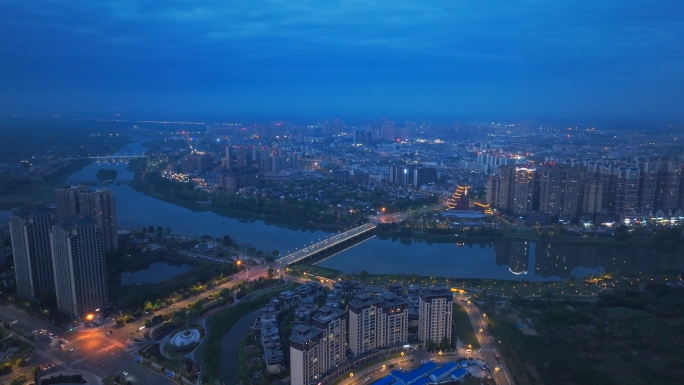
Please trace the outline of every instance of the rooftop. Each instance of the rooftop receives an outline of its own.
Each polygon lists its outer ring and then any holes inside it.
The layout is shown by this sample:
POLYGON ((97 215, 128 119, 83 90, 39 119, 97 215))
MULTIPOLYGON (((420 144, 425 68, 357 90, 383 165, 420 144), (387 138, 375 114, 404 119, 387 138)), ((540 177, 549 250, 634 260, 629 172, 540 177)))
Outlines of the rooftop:
POLYGON ((396 380, 396 378, 391 375, 386 375, 388 376, 383 377, 376 381, 371 384, 372 385, 389 385, 395 382, 396 380))
POLYGON ((431 376, 433 376, 438 379, 443 376, 448 374, 452 371, 459 368, 459 365, 455 362, 448 362, 431 373, 431 376))
POLYGON ((411 384, 422 377, 427 375, 437 367, 434 362, 429 362, 409 372, 403 372, 397 369, 392 371, 391 374, 406 385, 411 384))

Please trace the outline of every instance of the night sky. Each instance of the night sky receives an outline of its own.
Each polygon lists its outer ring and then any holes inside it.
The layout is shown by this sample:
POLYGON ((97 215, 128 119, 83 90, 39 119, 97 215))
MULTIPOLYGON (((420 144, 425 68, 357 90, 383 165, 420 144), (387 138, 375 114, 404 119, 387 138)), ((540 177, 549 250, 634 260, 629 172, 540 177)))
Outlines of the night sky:
POLYGON ((0 114, 112 117, 118 112, 124 118, 219 120, 254 119, 359 119, 378 118, 428 120, 601 120, 684 120, 684 1, 582 0, 553 0, 344 1, 252 0, 233 1, 55 0, 1 0, 0 5, 0 114))

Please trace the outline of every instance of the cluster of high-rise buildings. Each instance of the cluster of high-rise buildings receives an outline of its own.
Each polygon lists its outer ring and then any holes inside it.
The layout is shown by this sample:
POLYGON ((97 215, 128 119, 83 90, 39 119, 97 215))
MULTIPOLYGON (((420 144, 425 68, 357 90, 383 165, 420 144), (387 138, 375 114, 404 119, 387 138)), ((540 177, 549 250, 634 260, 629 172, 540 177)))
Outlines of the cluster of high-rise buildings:
POLYGON ((291 384, 296 385, 310 385, 319 383, 321 379, 348 361, 385 348, 402 346, 408 342, 408 329, 411 323, 418 327, 418 337, 421 342, 452 343, 452 316, 453 294, 447 287, 430 287, 412 288, 405 297, 400 286, 400 292, 369 293, 359 289, 345 292, 353 296, 348 303, 347 310, 325 306, 313 313, 309 322, 294 326, 290 339, 290 362, 291 384), (414 316, 410 316, 410 307, 415 309, 414 316))
POLYGON ((437 180, 437 172, 436 168, 420 164, 411 164, 403 166, 397 165, 389 166, 388 175, 388 181, 393 184, 397 185, 419 187, 422 185, 434 184, 437 180))
POLYGON ((574 218, 581 214, 612 213, 625 216, 642 213, 646 215, 661 210, 665 213, 673 213, 678 209, 684 207, 684 178, 682 178, 682 160, 678 158, 658 157, 639 157, 631 159, 602 159, 590 161, 574 161, 563 164, 547 163, 536 166, 524 165, 501 165, 489 180, 487 186, 487 200, 494 208, 523 216, 535 211, 556 216, 564 215, 574 218))
POLYGON ((116 208, 113 192, 105 189, 92 191, 83 186, 74 186, 55 190, 57 201, 56 211, 45 205, 26 206, 13 210, 10 222, 10 231, 18 296, 27 300, 39 300, 46 295, 56 295, 58 310, 72 317, 81 317, 102 307, 107 303, 107 290, 105 260, 105 253, 118 247, 116 208))
POLYGON ((225 150, 225 156, 222 160, 222 167, 215 163, 210 153, 196 151, 184 157, 175 164, 171 165, 161 174, 166 177, 174 178, 177 170, 186 175, 202 175, 201 180, 210 187, 218 187, 230 190, 234 190, 244 187, 256 185, 259 181, 263 180, 266 174, 273 173, 278 173, 285 170, 299 168, 300 153, 296 151, 289 151, 281 146, 274 149, 265 146, 239 145, 226 145, 225 150))

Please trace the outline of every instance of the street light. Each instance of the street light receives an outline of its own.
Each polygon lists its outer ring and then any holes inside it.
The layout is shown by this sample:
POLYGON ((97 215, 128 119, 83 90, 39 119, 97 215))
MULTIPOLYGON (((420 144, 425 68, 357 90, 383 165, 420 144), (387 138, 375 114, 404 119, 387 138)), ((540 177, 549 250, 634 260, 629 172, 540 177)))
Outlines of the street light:
POLYGON ((94 315, 92 314, 88 314, 86 317, 86 318, 88 321, 92 321, 94 317, 94 315))

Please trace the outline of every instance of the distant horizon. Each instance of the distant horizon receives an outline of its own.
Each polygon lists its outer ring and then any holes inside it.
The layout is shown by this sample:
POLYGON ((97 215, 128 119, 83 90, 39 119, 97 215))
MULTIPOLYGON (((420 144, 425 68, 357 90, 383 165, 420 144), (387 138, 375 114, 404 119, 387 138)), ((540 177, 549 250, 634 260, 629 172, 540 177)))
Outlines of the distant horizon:
POLYGON ((552 2, 538 0, 442 1, 425 3, 417 0, 312 2, 307 0, 242 2, 238 1, 187 2, 174 0, 153 4, 131 0, 58 2, 37 0, 29 7, 21 0, 5 0, 0 7, 0 90, 0 113, 103 117, 116 113, 139 119, 188 119, 193 116, 214 120, 315 120, 336 116, 351 122, 384 116, 399 120, 460 121, 505 121, 684 122, 684 22, 684 3, 658 0, 645 3, 641 0, 560 0, 552 2))
POLYGON ((657 128, 665 130, 670 129, 680 129, 684 127, 684 121, 678 122, 673 122, 653 120, 640 121, 636 120, 622 121, 549 121, 530 119, 520 119, 484 120, 473 119, 469 120, 427 119, 395 119, 388 117, 371 117, 364 119, 346 119, 342 117, 304 118, 294 117, 290 119, 282 118, 249 117, 241 118, 208 119, 194 118, 153 117, 97 116, 93 117, 77 116, 43 115, 36 114, 34 115, 0 114, 0 120, 8 118, 18 119, 61 120, 104 122, 164 124, 170 125, 179 124, 190 124, 200 126, 216 124, 265 125, 278 122, 287 123, 302 126, 306 126, 338 120, 348 126, 361 128, 371 122, 384 119, 400 127, 407 123, 424 124, 430 125, 436 128, 445 128, 457 124, 471 127, 476 124, 517 124, 529 122, 533 122, 539 125, 555 126, 556 128, 575 127, 585 128, 592 127, 608 130, 628 130, 637 131, 657 128))

